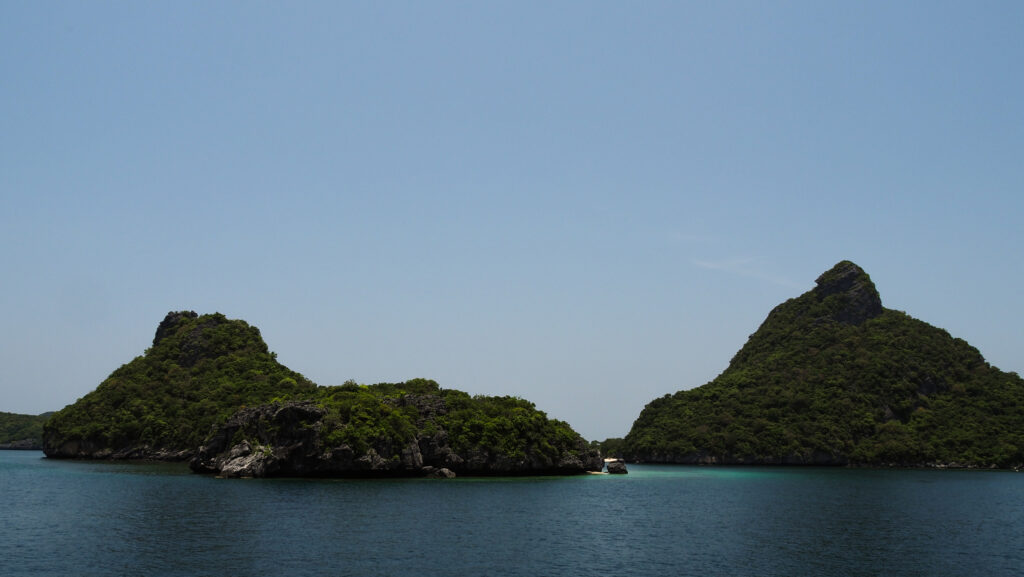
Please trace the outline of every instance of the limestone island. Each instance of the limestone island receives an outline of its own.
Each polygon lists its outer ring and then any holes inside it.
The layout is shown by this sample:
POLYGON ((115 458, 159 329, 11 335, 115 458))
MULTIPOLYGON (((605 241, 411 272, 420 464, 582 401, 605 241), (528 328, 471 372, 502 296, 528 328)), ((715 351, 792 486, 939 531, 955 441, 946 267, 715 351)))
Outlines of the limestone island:
POLYGON ((1019 469, 1024 463, 1024 381, 1015 373, 1004 372, 988 364, 976 348, 942 330, 898 311, 884 308, 879 294, 868 274, 853 262, 842 261, 819 277, 815 288, 776 307, 730 362, 726 370, 708 384, 655 399, 645 407, 615 451, 631 462, 698 464, 819 465, 1019 469))
POLYGON ((472 396, 425 379, 367 385, 353 383, 321 387, 277 362, 255 326, 217 314, 201 315, 186 311, 169 313, 158 326, 151 348, 116 370, 92 392, 53 415, 43 427, 43 450, 49 458, 187 460, 193 471, 231 477, 308 476, 321 477, 388 477, 478 475, 570 475, 602 470, 602 456, 565 422, 551 419, 526 400, 508 396, 472 396))

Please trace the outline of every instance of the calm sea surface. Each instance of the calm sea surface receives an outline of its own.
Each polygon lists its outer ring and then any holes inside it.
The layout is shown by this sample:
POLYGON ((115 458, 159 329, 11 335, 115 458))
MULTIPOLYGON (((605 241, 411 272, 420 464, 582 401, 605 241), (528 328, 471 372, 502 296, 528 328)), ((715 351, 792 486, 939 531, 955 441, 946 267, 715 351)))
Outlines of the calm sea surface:
POLYGON ((1024 574, 1024 473, 763 468, 715 468, 631 466, 629 475, 520 479, 393 480, 224 480, 190 474, 183 465, 49 461, 36 452, 0 451, 0 575, 92 576, 97 575, 190 576, 413 575, 610 575, 945 576, 1015 576, 1024 574))

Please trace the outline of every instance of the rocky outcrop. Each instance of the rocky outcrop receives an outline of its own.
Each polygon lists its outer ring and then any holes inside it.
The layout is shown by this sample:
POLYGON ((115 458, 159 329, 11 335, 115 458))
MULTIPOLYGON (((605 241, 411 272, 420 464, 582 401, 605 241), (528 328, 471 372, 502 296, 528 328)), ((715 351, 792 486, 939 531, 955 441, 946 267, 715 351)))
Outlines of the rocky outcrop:
POLYGON ((206 473, 215 473, 231 477, 258 477, 273 476, 283 469, 294 469, 297 474, 314 472, 303 466, 319 448, 317 441, 320 422, 326 412, 310 401, 296 403, 274 404, 239 410, 213 433, 190 461, 191 470, 206 473))
POLYGON ((842 261, 818 277, 815 289, 811 292, 821 301, 831 298, 837 300, 837 305, 831 312, 831 319, 841 323, 857 325, 882 314, 883 308, 880 296, 869 276, 861 267, 849 261, 842 261))
POLYGON ((620 460, 616 460, 607 462, 607 470, 608 474, 627 474, 628 472, 625 462, 620 460))
MULTIPOLYGON (((442 429, 426 434, 423 429, 404 443, 396 443, 391 439, 379 438, 363 449, 347 443, 331 445, 324 440, 328 425, 324 421, 328 411, 313 402, 287 402, 242 409, 214 431, 190 462, 192 471, 230 477, 266 477, 289 476, 326 477, 416 477, 449 478, 459 475, 569 475, 601 470, 603 463, 599 452, 590 448, 582 439, 573 451, 564 451, 555 463, 536 454, 516 457, 477 448, 460 455, 450 446, 447 432, 442 429)), ((444 413, 444 400, 430 395, 407 395, 394 402, 412 403, 421 408, 421 421, 429 421, 431 413, 444 413)))
POLYGON ((177 329, 180 324, 184 321, 198 318, 198 314, 193 311, 173 311, 168 313, 158 326, 152 344, 156 346, 167 337, 172 335, 177 329))
POLYGON ((427 478, 446 479, 455 478, 456 474, 448 468, 436 468, 431 466, 427 466, 422 469, 422 471, 427 478))

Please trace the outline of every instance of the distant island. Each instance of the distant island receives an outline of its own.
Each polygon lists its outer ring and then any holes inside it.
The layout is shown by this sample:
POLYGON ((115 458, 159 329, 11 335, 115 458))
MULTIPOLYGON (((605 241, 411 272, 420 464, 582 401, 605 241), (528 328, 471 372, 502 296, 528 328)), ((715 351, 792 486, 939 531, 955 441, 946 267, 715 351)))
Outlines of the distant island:
POLYGON ((424 476, 578 474, 602 469, 601 454, 564 422, 550 419, 530 402, 514 397, 471 396, 461 391, 443 389, 435 382, 424 379, 364 386, 353 382, 323 388, 277 362, 256 327, 217 313, 200 316, 192 311, 170 312, 158 326, 151 348, 116 370, 92 392, 50 417, 43 429, 43 451, 52 458, 189 460, 194 471, 229 476, 424 476))
POLYGON ((870 276, 853 262, 842 261, 819 277, 815 289, 777 306, 717 378, 702 386, 657 398, 645 407, 624 439, 609 439, 604 449, 635 462, 699 464, 757 464, 1001 468, 1020 468, 1024 462, 1024 379, 990 366, 974 347, 938 328, 883 306, 870 276))
POLYGON ((42 450, 42 442, 43 425, 52 413, 44 413, 40 415, 30 415, 0 412, 0 450, 42 450))

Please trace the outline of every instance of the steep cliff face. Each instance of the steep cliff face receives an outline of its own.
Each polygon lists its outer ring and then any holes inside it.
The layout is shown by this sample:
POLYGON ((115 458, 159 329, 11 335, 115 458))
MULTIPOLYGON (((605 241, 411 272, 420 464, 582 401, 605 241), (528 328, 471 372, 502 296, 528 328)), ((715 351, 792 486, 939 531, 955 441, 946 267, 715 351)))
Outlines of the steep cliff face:
POLYGON ((823 304, 834 298, 834 303, 827 306, 830 319, 840 323, 859 325, 882 314, 883 310, 880 296, 874 284, 865 271, 851 261, 842 261, 816 279, 816 287, 811 292, 811 297, 823 304))
POLYGON ((494 398, 469 399, 459 392, 405 393, 400 385, 385 385, 385 391, 366 386, 340 401, 271 404, 240 410, 212 434, 189 463, 194 471, 232 477, 308 476, 357 477, 431 476, 446 471, 461 475, 568 475, 600 470, 603 464, 599 451, 591 449, 585 441, 565 425, 548 419, 531 407, 520 406, 521 427, 487 413, 486 407, 472 407, 495 402, 494 398), (378 422, 387 423, 387 427, 362 428, 358 418, 372 404, 386 413, 378 422), (460 436, 462 430, 486 419, 494 432, 467 439, 460 436), (340 414, 350 415, 348 419, 339 419, 340 414))
POLYGON ((1014 373, 1005 373, 989 365, 977 350, 943 330, 884 307, 869 275, 852 262, 842 261, 818 278, 816 288, 775 307, 719 377, 703 386, 655 399, 642 411, 625 440, 623 453, 632 460, 675 463, 736 464, 886 465, 1012 467, 1024 462, 1024 381, 1014 373))

